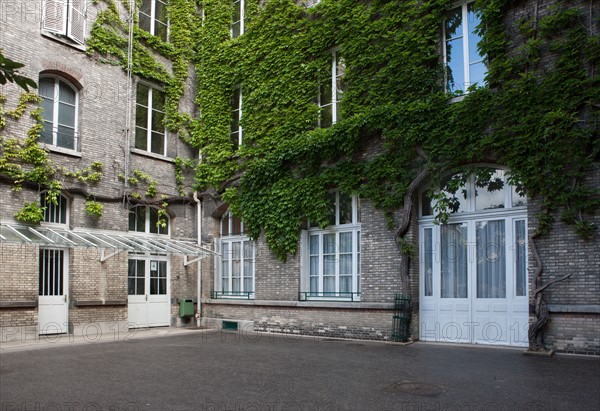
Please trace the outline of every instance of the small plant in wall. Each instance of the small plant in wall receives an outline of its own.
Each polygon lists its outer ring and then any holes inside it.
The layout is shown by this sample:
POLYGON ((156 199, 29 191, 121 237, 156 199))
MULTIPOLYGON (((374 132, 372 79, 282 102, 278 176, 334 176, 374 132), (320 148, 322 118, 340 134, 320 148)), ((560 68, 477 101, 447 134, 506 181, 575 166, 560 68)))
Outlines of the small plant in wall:
POLYGON ((19 221, 27 223, 38 223, 43 220, 44 216, 44 209, 39 202, 32 202, 30 203, 26 203, 22 209, 16 214, 15 213, 15 218, 19 221))
POLYGON ((103 205, 96 201, 87 199, 85 203, 85 211, 87 215, 93 218, 98 219, 102 217, 103 211, 103 205))

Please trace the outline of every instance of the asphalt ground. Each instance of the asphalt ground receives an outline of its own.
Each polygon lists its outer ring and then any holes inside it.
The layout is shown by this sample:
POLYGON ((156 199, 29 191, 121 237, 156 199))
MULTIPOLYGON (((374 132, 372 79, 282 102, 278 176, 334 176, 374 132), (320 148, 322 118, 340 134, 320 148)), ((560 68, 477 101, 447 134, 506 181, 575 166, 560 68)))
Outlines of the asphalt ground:
POLYGON ((0 411, 110 410, 114 411, 153 410, 249 411, 260 410, 404 410, 409 411, 448 410, 594 410, 600 410, 600 358, 560 355, 552 357, 525 356, 522 349, 416 343, 408 345, 374 342, 207 330, 155 331, 149 333, 125 334, 111 338, 76 340, 63 336, 52 342, 45 341, 0 343, 0 411))

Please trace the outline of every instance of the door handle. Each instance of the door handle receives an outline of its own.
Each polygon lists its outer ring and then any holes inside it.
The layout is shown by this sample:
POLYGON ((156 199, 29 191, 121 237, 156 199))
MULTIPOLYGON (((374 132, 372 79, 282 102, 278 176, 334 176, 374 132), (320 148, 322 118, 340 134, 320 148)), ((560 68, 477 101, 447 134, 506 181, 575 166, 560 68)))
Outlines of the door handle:
POLYGON ((68 297, 65 293, 64 298, 65 303, 69 302, 68 301, 68 297))

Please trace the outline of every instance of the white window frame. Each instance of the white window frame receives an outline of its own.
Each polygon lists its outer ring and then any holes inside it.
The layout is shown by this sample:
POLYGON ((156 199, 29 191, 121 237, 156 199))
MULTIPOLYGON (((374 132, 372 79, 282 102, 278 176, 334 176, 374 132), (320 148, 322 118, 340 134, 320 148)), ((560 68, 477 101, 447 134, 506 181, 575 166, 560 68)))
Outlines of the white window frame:
POLYGON ((345 70, 345 66, 343 58, 340 56, 339 49, 335 48, 331 53, 331 61, 330 72, 328 78, 330 82, 331 93, 330 98, 331 103, 322 103, 322 97, 321 86, 319 86, 319 91, 317 97, 317 104, 319 107, 318 127, 322 128, 330 126, 328 125, 323 125, 322 112, 331 106, 331 125, 335 124, 339 119, 339 107, 343 92, 343 88, 341 87, 341 83, 345 70))
POLYGON ((351 195, 352 205, 352 223, 340 224, 340 192, 335 190, 335 224, 322 229, 315 227, 310 227, 302 232, 302 256, 300 300, 356 301, 361 301, 361 263, 362 257, 360 211, 360 197, 351 195), (340 254, 344 254, 340 250, 340 235, 350 233, 352 237, 352 255, 351 292, 340 291, 340 254), (323 237, 330 235, 335 235, 335 248, 334 291, 324 292, 324 248, 323 237), (318 275, 312 277, 317 277, 317 290, 311 289, 311 257, 316 257, 318 261, 318 275), (319 239, 319 249, 317 254, 312 255, 310 246, 311 236, 319 239))
POLYGON ((242 145, 242 140, 243 130, 241 125, 242 117, 242 102, 243 100, 241 87, 236 87, 232 96, 231 103, 231 115, 230 140, 235 150, 242 145), (234 119, 236 120, 238 125, 237 129, 233 129, 234 119), (236 98, 236 93, 237 95, 237 109, 234 105, 236 98))
POLYGON ((232 0, 232 4, 234 11, 237 4, 239 4, 240 10, 240 20, 233 21, 233 12, 232 15, 232 20, 230 26, 230 34, 232 39, 239 37, 243 35, 245 30, 245 0, 232 0), (239 34, 234 34, 234 25, 239 22, 239 34))
POLYGON ((145 215, 143 223, 144 227, 144 231, 135 229, 131 230, 129 227, 129 221, 130 216, 128 214, 128 228, 129 232, 136 233, 142 233, 152 235, 170 236, 171 224, 170 217, 167 213, 164 217, 167 221, 167 225, 166 229, 161 227, 156 226, 158 232, 151 232, 151 214, 152 210, 158 212, 158 210, 150 206, 146 205, 140 205, 129 208, 129 214, 133 213, 135 219, 135 224, 137 227, 140 223, 137 218, 137 214, 136 209, 141 208, 145 208, 145 215), (166 232, 162 232, 160 231, 166 230, 166 232))
POLYGON ((88 0, 44 0, 42 4, 42 19, 41 23, 43 31, 66 37, 80 45, 85 45, 87 9, 87 4, 88 0))
MULTIPOLYGON (((169 21, 167 16, 167 21, 162 21, 157 19, 156 14, 156 3, 159 2, 164 5, 166 11, 167 5, 167 1, 159 0, 142 0, 151 2, 151 8, 150 15, 143 13, 141 7, 139 10, 139 14, 144 14, 142 15, 147 16, 150 21, 150 30, 148 31, 151 35, 161 38, 156 33, 156 22, 164 23, 166 31, 165 38, 160 40, 167 42, 169 38, 169 25, 170 27, 169 21)), ((141 27, 139 28, 145 31, 147 31, 141 27)))
POLYGON ((144 82, 139 81, 136 87, 136 97, 137 95, 137 88, 141 85, 148 88, 148 92, 147 96, 148 106, 143 106, 136 100, 136 120, 138 107, 145 107, 147 110, 147 117, 145 127, 138 126, 136 121, 136 130, 134 142, 134 146, 136 149, 163 156, 167 156, 167 141, 168 133, 165 126, 163 130, 163 146, 161 154, 152 151, 152 131, 153 112, 156 111, 160 112, 165 116, 165 107, 163 106, 161 110, 156 110, 153 106, 153 93, 156 92, 163 93, 165 100, 165 106, 166 104, 166 93, 161 89, 144 82), (146 128, 146 147, 145 149, 137 147, 136 143, 137 137, 137 128, 146 128))
MULTIPOLYGON (((41 95, 42 88, 38 89, 38 93, 42 99, 51 101, 53 106, 53 117, 51 121, 48 119, 43 118, 43 123, 51 124, 52 136, 52 142, 47 144, 69 151, 75 152, 79 152, 79 129, 78 125, 79 121, 78 117, 79 113, 79 91, 77 88, 64 78, 59 76, 42 74, 40 77, 40 84, 42 79, 52 79, 53 83, 53 96, 51 100, 47 97, 41 95), (61 104, 67 104, 74 107, 74 124, 65 126, 73 128, 73 148, 64 147, 58 145, 59 108, 61 104), (60 95, 60 87, 61 83, 70 88, 74 92, 75 100, 71 105, 71 102, 61 102, 59 97, 60 95)), ((43 112, 41 117, 44 117, 43 112)))
MULTIPOLYGON (((472 28, 470 27, 468 17, 468 7, 474 3, 474 1, 464 1, 453 4, 455 5, 448 11, 451 11, 460 8, 461 12, 462 26, 462 33, 457 38, 463 38, 463 62, 462 85, 463 89, 461 90, 463 94, 467 94, 469 87, 476 83, 471 83, 471 79, 470 66, 485 61, 486 57, 482 55, 481 59, 473 62, 470 61, 470 40, 469 33, 472 28)), ((448 89, 448 59, 447 44, 450 39, 447 38, 445 23, 442 28, 443 34, 443 40, 442 45, 443 49, 444 75, 444 86, 447 92, 454 92, 448 89)), ((485 85, 482 80, 479 84, 481 87, 485 85)), ((460 85, 460 83, 455 84, 460 85)))
POLYGON ((240 220, 240 233, 232 234, 234 216, 228 212, 223 215, 220 223, 221 231, 221 236, 215 240, 215 247, 219 256, 216 258, 215 267, 215 290, 213 294, 213 298, 236 299, 255 299, 256 249, 256 242, 244 233, 244 223, 240 220), (240 272, 239 280, 240 282, 239 291, 233 291, 233 268, 232 247, 235 242, 240 244, 239 268, 240 272), (245 290, 244 280, 251 277, 251 290, 245 290), (250 276, 245 272, 247 260, 251 260, 251 271, 250 276), (223 279, 223 265, 227 263, 227 279, 223 279), (228 225, 228 234, 223 234, 222 227, 224 223, 228 225), (247 247, 251 247, 250 256, 245 255, 245 251, 247 247))
POLYGON ((47 192, 43 192, 40 196, 40 203, 44 210, 44 217, 42 221, 43 224, 59 225, 64 226, 68 226, 70 219, 70 200, 65 196, 61 194, 57 196, 57 204, 51 203, 53 202, 47 200, 46 196, 47 192), (64 221, 60 221, 61 217, 63 210, 65 217, 64 221))

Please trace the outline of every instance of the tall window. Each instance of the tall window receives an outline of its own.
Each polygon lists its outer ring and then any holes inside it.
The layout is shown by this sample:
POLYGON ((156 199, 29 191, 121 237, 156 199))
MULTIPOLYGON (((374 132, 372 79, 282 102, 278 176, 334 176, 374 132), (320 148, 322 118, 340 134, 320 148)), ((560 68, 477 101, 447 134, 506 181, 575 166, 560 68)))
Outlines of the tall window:
POLYGON ((168 24, 166 0, 143 0, 139 13, 139 27, 153 35, 159 37, 162 41, 167 41, 168 24))
POLYGON ((129 231, 130 231, 169 235, 169 219, 167 215, 152 207, 148 206, 138 206, 133 208, 129 212, 129 231))
POLYGON ((323 230, 313 224, 309 224, 309 229, 304 234, 303 257, 305 261, 301 288, 300 299, 328 299, 359 300, 361 287, 360 281, 361 277, 360 208, 360 199, 337 191, 330 194, 330 225, 323 230))
POLYGON ((345 71, 345 64, 343 59, 338 51, 334 51, 330 55, 329 62, 330 68, 329 75, 319 84, 318 103, 320 110, 318 126, 324 128, 328 127, 335 123, 339 120, 339 104, 343 94, 343 78, 345 71))
POLYGON ((232 145, 236 150, 242 143, 242 129, 241 125, 242 107, 242 97, 241 88, 237 87, 234 91, 231 102, 231 116, 232 114, 230 129, 230 140, 232 145))
POLYGON ((244 28, 245 6, 245 0, 233 0, 233 10, 231 26, 231 38, 235 38, 238 37, 244 33, 244 28))
POLYGON ((64 36, 78 44, 83 45, 85 41, 85 35, 86 27, 85 23, 86 15, 86 5, 89 0, 44 0, 42 4, 42 30, 61 36, 64 36))
POLYGON ((238 218, 227 212, 221 220, 221 230, 220 247, 221 261, 217 268, 218 269, 214 297, 217 298, 242 298, 253 299, 255 295, 255 243, 244 232, 244 226, 242 221, 238 218))
POLYGON ((483 85, 485 75, 487 70, 484 57, 478 52, 478 45, 481 39, 475 31, 481 20, 474 9, 474 3, 466 3, 458 7, 448 11, 444 26, 444 61, 446 68, 446 84, 447 92, 467 91, 469 87, 475 84, 483 85))
POLYGON ((136 124, 135 147, 142 150, 162 155, 166 155, 166 132, 164 124, 164 119, 165 93, 140 82, 138 82, 136 96, 136 124))
POLYGON ((44 210, 44 216, 43 221, 45 222, 59 224, 68 224, 68 214, 69 202, 67 198, 61 195, 58 196, 56 204, 52 202, 47 199, 46 193, 42 193, 40 201, 41 206, 44 210))
POLYGON ((41 76, 39 83, 39 94, 42 100, 41 104, 43 111, 42 115, 43 127, 40 140, 47 144, 72 150, 78 150, 78 136, 77 123, 78 93, 76 89, 65 80, 59 77, 41 76))
POLYGON ((443 196, 448 200, 450 216, 446 224, 436 226, 433 216, 438 200, 431 200, 425 193, 422 198, 421 210, 423 259, 423 284, 425 297, 436 295, 435 284, 439 287, 439 297, 444 298, 468 298, 472 296, 482 299, 505 299, 508 293, 514 297, 525 296, 527 287, 526 260, 526 221, 523 207, 526 203, 526 197, 522 196, 508 181, 506 174, 503 170, 490 170, 479 175, 467 176, 453 176, 450 180, 460 184, 449 184, 455 188, 442 190, 443 196), (470 282, 475 292, 469 290, 470 282))

